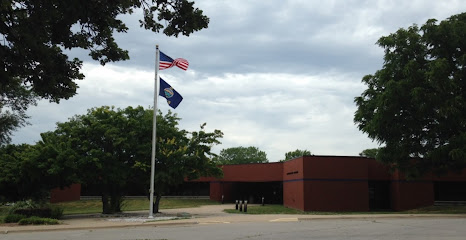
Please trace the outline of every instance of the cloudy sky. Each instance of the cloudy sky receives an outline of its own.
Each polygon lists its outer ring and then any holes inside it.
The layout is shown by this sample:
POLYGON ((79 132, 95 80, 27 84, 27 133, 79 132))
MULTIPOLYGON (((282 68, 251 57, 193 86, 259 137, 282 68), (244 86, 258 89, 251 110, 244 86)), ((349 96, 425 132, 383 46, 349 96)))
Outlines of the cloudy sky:
MULTIPOLYGON (((174 111, 181 117, 180 127, 187 130, 197 130, 202 123, 207 123, 207 130, 219 129, 225 133, 221 144, 214 149, 217 153, 224 148, 243 146, 254 146, 266 152, 269 161, 274 162, 284 158, 284 153, 297 149, 306 149, 317 155, 358 155, 362 150, 379 146, 356 128, 353 119, 356 108, 353 100, 363 92, 366 86, 361 83, 362 77, 381 68, 383 63, 383 49, 374 44, 381 37, 415 24, 421 25, 431 18, 442 20, 466 10, 466 6, 462 0, 323 0, 277 0, 257 1, 197 0, 195 6, 203 10, 210 19, 209 28, 185 37, 171 38, 139 28, 139 14, 121 17, 130 29, 129 33, 115 35, 119 46, 130 51, 130 60, 102 66, 91 60, 84 51, 73 51, 69 54, 84 61, 83 72, 87 78, 78 82, 80 87, 76 96, 59 104, 43 101, 28 111, 31 125, 18 130, 13 137, 13 143, 34 143, 39 140, 41 132, 54 130, 57 122, 63 122, 77 114, 85 114, 88 108, 110 105, 121 108, 140 105, 147 108, 153 105, 155 45, 159 45, 162 51, 173 58, 183 57, 191 63, 187 72, 174 67, 158 73, 183 96, 184 100, 174 111)), ((159 98, 158 107, 165 113, 170 109, 164 98, 159 98)))

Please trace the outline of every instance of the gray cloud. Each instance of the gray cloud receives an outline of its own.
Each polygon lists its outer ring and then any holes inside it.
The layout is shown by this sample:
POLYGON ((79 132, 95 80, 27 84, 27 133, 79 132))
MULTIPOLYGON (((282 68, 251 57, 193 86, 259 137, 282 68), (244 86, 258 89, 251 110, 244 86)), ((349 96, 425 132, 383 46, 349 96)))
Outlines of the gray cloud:
MULTIPOLYGON (((112 105, 121 108, 140 105, 146 107, 153 106, 155 44, 159 44, 162 51, 174 58, 181 57, 189 59, 190 67, 187 72, 176 69, 160 71, 160 75, 185 98, 175 111, 181 118, 181 127, 191 131, 198 129, 200 124, 206 122, 208 130, 221 129, 225 134, 222 144, 214 149, 218 152, 223 148, 239 146, 256 146, 266 152, 270 161, 278 161, 284 157, 285 152, 297 149, 308 149, 314 154, 337 155, 356 155, 363 150, 378 146, 360 132, 352 121, 356 107, 352 100, 366 88, 360 81, 364 75, 373 73, 382 67, 383 50, 374 44, 378 38, 396 31, 400 27, 408 27, 415 23, 421 25, 429 18, 444 19, 465 9, 461 1, 365 1, 361 0, 341 1, 226 1, 203 0, 195 3, 211 20, 209 28, 195 33, 189 37, 168 38, 139 28, 138 15, 121 16, 131 30, 126 34, 119 34, 115 37, 122 48, 129 50, 131 59, 127 61, 109 64, 103 67, 90 59, 84 50, 72 50, 69 55, 80 57, 85 63, 83 70, 87 79, 79 82, 80 88, 77 96, 58 105, 44 102, 29 110, 32 125, 19 130, 12 139, 16 143, 37 141, 41 132, 53 130, 56 121, 64 121, 76 114, 85 114, 87 109, 104 105, 112 105)), ((164 112, 170 110, 163 98, 159 98, 158 106, 164 112)))
POLYGON ((459 1, 442 2, 430 1, 280 1, 247 1, 228 3, 221 1, 200 1, 197 5, 211 18, 209 28, 196 33, 189 37, 170 38, 148 32, 138 28, 137 16, 130 16, 131 29, 129 34, 122 35, 120 39, 123 47, 129 50, 133 60, 129 64, 152 67, 153 53, 154 43, 160 44, 163 50, 177 57, 182 56, 190 59, 197 70, 211 74, 262 72, 310 73, 336 69, 343 71, 364 72, 368 69, 377 69, 381 67, 383 51, 375 45, 376 39, 395 31, 401 27, 408 27, 415 23, 421 24, 430 18, 443 19, 458 12, 459 1), (135 35, 143 37, 134 38, 135 35))

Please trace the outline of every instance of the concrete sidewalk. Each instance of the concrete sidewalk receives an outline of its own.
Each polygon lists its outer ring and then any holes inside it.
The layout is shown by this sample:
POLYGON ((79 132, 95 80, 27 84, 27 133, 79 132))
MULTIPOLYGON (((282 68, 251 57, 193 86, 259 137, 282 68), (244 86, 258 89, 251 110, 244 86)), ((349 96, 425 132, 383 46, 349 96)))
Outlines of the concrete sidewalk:
POLYGON ((466 218, 466 214, 371 214, 349 215, 313 215, 269 214, 263 215, 235 214, 231 214, 223 212, 224 209, 234 209, 236 205, 227 204, 222 205, 209 205, 196 208, 170 209, 163 209, 161 214, 156 214, 153 219, 148 219, 148 211, 144 211, 128 212, 120 214, 104 216, 100 214, 75 215, 65 216, 60 225, 18 225, 8 224, 0 225, 0 234, 5 234, 17 232, 49 231, 70 230, 95 229, 108 228, 139 227, 143 226, 150 227, 155 227, 198 224, 216 224, 246 222, 284 222, 335 219, 365 219, 388 218, 466 218), (192 216, 187 218, 182 216, 192 216))

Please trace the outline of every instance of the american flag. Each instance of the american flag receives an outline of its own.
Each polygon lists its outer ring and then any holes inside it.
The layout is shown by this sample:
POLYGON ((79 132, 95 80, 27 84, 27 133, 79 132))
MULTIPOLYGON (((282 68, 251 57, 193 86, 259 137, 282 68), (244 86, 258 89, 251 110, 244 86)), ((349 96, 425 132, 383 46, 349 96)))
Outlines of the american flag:
POLYGON ((162 52, 160 50, 160 57, 159 70, 162 70, 176 66, 186 71, 189 65, 188 61, 185 59, 181 58, 177 58, 174 60, 170 57, 166 55, 162 52))

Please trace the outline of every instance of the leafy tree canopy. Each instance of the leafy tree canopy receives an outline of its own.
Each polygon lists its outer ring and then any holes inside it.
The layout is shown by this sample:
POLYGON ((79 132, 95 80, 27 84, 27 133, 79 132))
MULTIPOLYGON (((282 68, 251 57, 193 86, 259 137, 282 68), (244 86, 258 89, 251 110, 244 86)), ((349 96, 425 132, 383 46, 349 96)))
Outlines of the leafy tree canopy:
POLYGON ((261 151, 256 147, 251 146, 249 147, 243 147, 239 146, 241 147, 236 147, 224 149, 221 150, 219 155, 214 158, 214 161, 220 164, 236 164, 257 163, 267 163, 268 161, 265 151, 261 151))
POLYGON ((75 169, 75 159, 66 153, 70 147, 64 143, 53 146, 47 146, 42 143, 34 145, 29 145, 25 144, 19 145, 7 145, 0 148, 0 182, 0 198, 9 201, 14 201, 30 199, 38 200, 45 200, 49 195, 50 189, 57 187, 62 187, 67 186, 78 181, 75 169))
POLYGON ((303 150, 297 149, 296 150, 285 153, 285 159, 279 161, 281 161, 282 162, 296 158, 303 156, 311 155, 311 152, 307 150, 303 150))
POLYGON ((32 182, 27 180, 23 170, 24 162, 24 157, 21 155, 28 150, 32 146, 24 144, 25 145, 9 145, 0 147, 0 165, 3 167, 0 167, 0 200, 5 201, 15 201, 23 199, 26 194, 30 198, 35 198, 36 195, 40 197, 41 193, 28 191, 28 185, 32 182))
MULTIPOLYGON (((36 188, 48 192, 51 188, 66 186, 77 182, 97 188, 102 197, 103 207, 103 213, 120 212, 122 197, 129 188, 149 189, 150 183, 151 155, 152 147, 152 125, 153 110, 141 107, 120 109, 105 106, 88 110, 87 114, 74 116, 64 123, 58 123, 55 131, 41 134, 42 140, 33 146, 25 145, 18 146, 10 145, 0 148, 0 163, 4 166, 0 171, 0 190, 5 189, 15 191, 18 186, 27 188, 24 192, 24 197, 28 194, 27 190, 36 188)), ((158 202, 163 194, 169 189, 183 183, 185 179, 195 179, 201 176, 211 176, 220 177, 222 172, 211 159, 213 155, 210 150, 214 145, 220 143, 218 139, 222 137, 223 133, 217 129, 212 132, 204 131, 205 124, 197 131, 190 132, 178 128, 179 118, 174 114, 169 112, 163 116, 160 111, 157 117, 157 138, 155 183, 156 205, 154 209, 158 212, 158 202)))
POLYGON ((0 4, 0 138, 0 144, 8 143, 13 131, 26 124, 26 111, 29 106, 35 104, 38 99, 46 99, 57 103, 62 99, 67 99, 75 95, 78 87, 75 81, 85 78, 80 71, 83 62, 76 58, 71 60, 62 51, 77 48, 87 50, 93 59, 98 61, 103 65, 109 62, 129 59, 128 51, 121 49, 115 41, 113 34, 127 32, 128 28, 119 16, 125 14, 131 14, 138 9, 142 9, 143 17, 140 21, 140 26, 157 33, 162 30, 165 35, 176 37, 180 34, 188 36, 195 31, 208 27, 209 19, 203 15, 203 11, 193 7, 194 2, 190 2, 186 0, 132 0, 110 1, 54 0, 41 1, 25 0, 2 0, 0 4))
POLYGON ((370 149, 366 149, 364 150, 360 153, 359 154, 360 156, 372 158, 376 158, 377 155, 380 149, 381 148, 372 148, 370 149))
POLYGON ((384 145, 377 154, 377 158, 393 168, 398 169, 410 176, 418 176, 429 171, 440 173, 450 170, 460 170, 466 167, 466 13, 461 13, 438 23, 435 19, 430 19, 421 27, 414 25, 406 29, 401 28, 395 33, 380 38, 377 44, 385 50, 383 68, 377 71, 372 75, 366 75, 362 80, 368 87, 360 96, 355 98, 355 102, 358 108, 355 114, 354 120, 360 130, 368 134, 370 138, 384 145))

